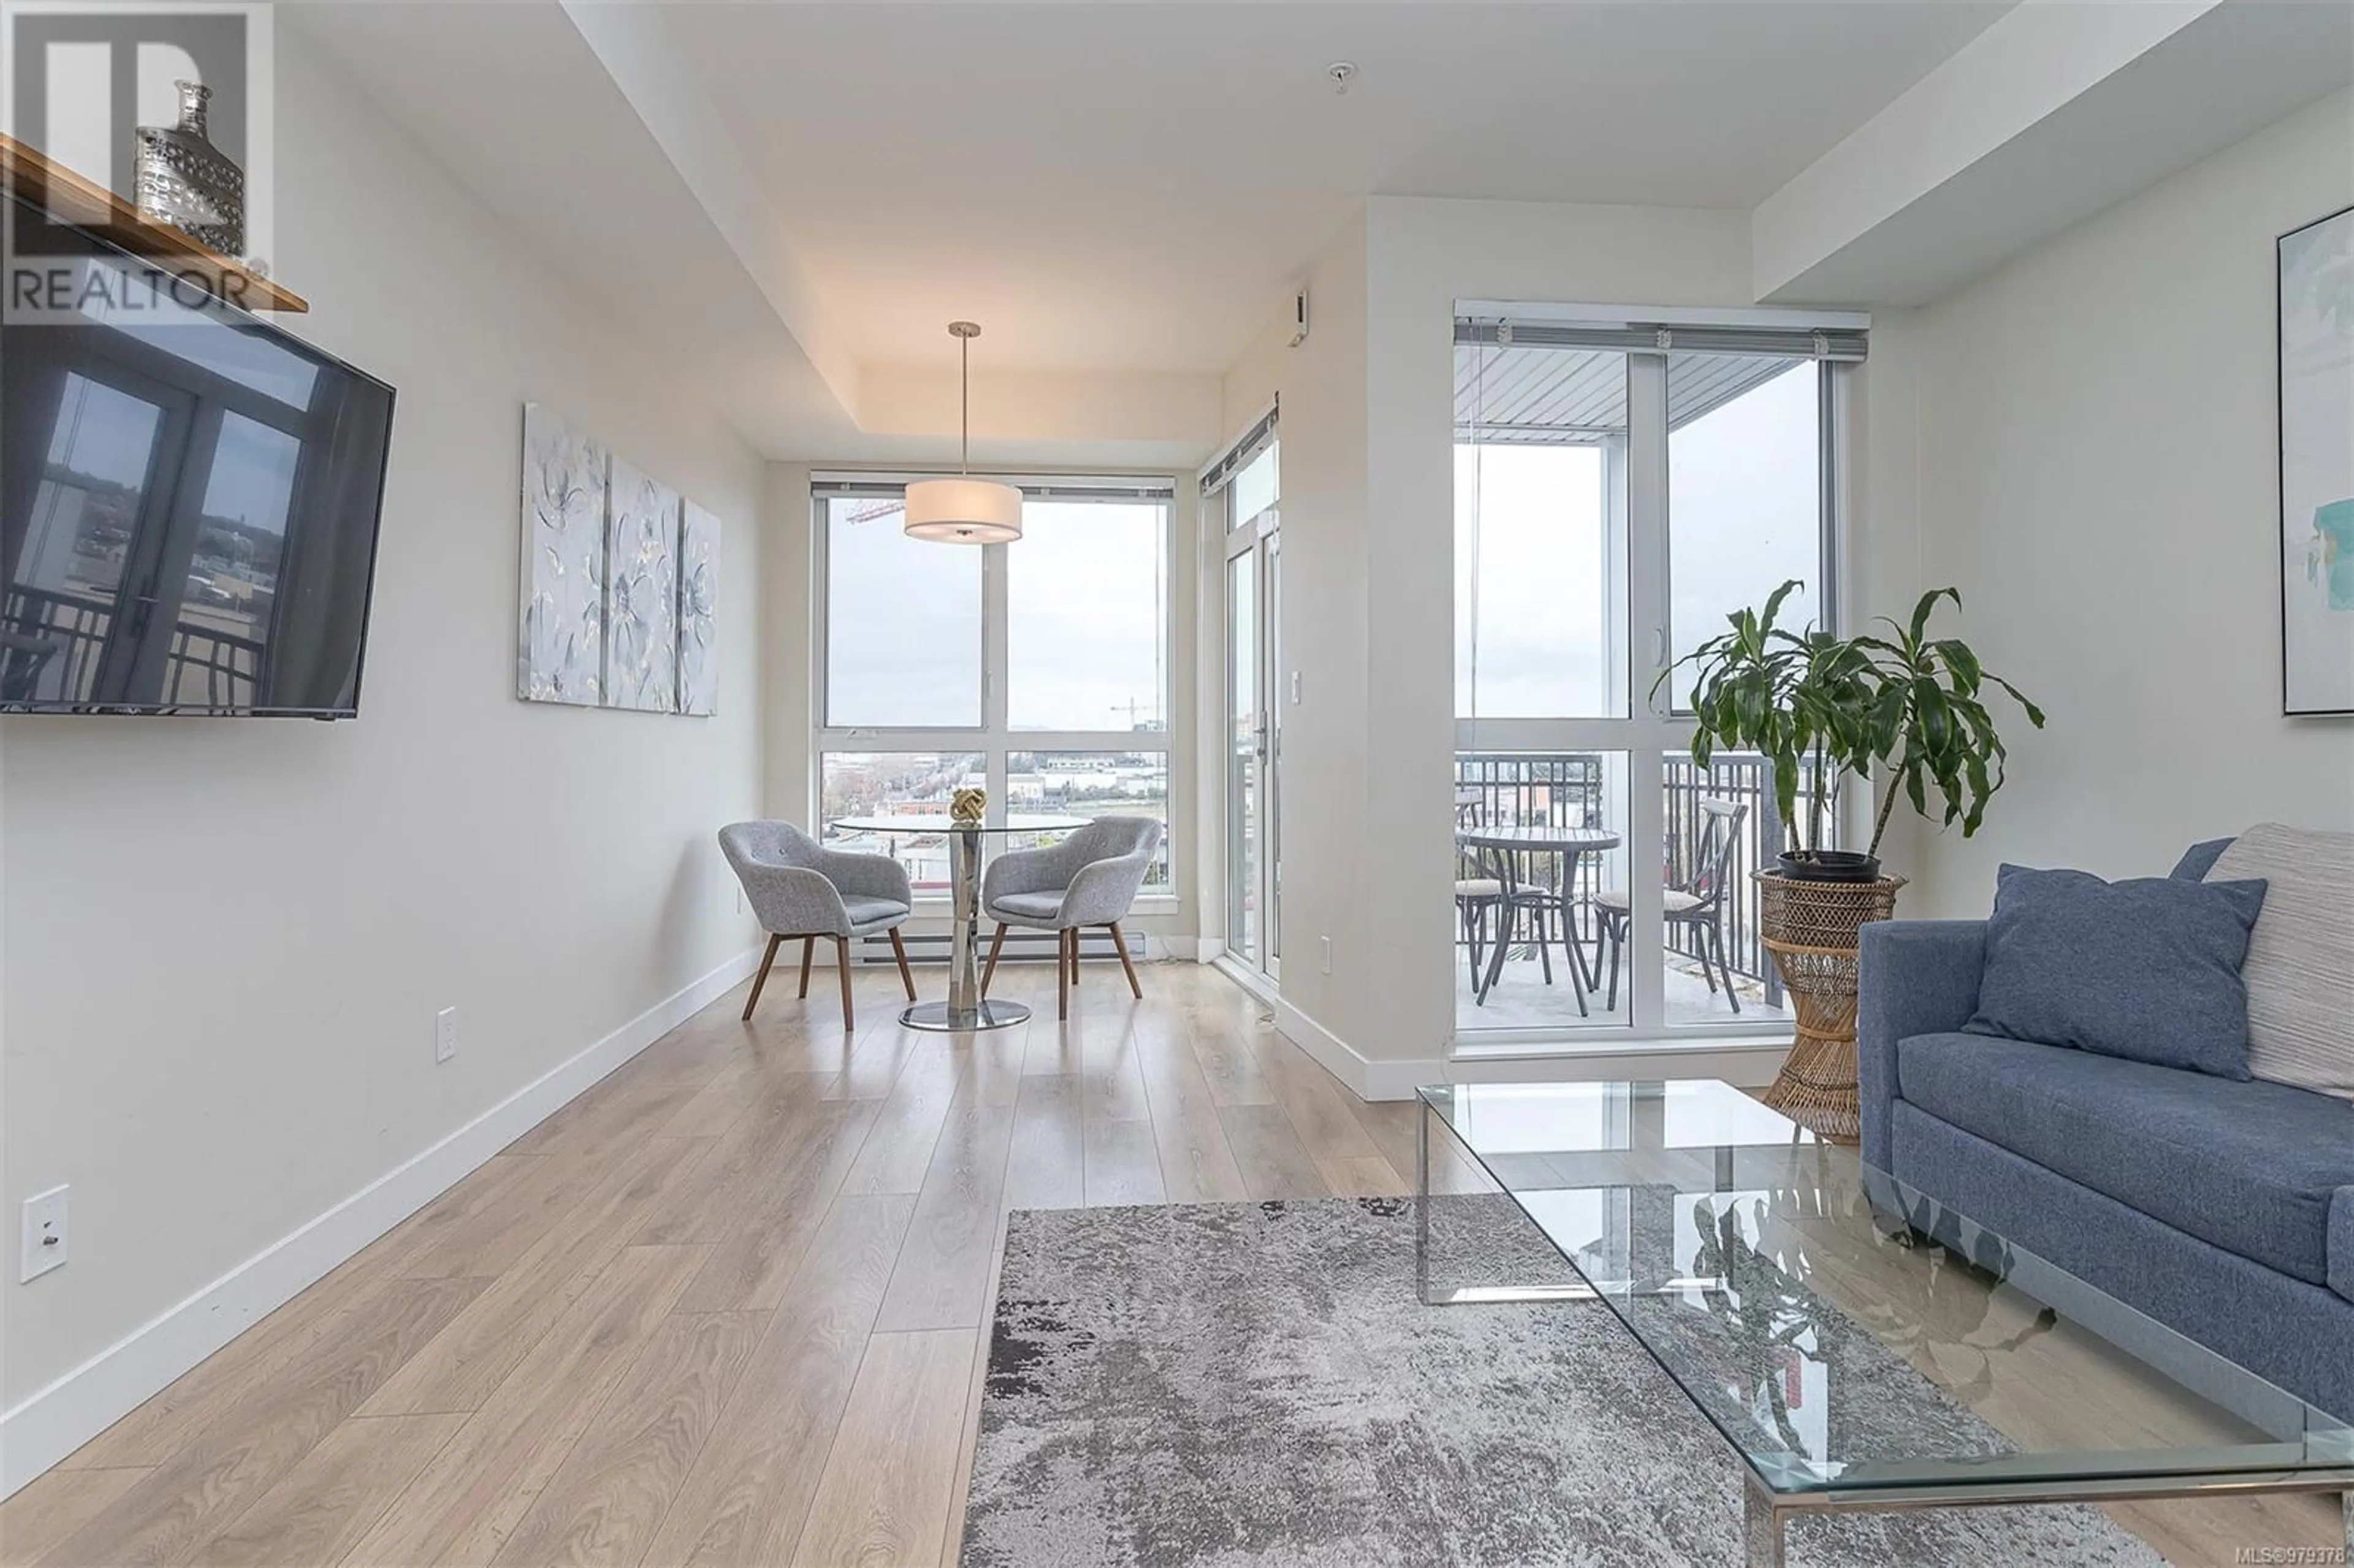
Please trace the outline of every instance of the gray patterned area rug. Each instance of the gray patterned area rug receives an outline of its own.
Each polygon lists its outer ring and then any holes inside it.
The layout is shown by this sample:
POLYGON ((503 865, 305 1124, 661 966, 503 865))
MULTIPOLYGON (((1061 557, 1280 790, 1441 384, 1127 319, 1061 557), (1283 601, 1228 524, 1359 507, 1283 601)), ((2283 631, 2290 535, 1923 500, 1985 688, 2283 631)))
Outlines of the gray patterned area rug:
MULTIPOLYGON (((1739 1564, 1740 1470, 1732 1450, 1601 1303, 1424 1308, 1414 1294, 1412 1202, 1372 1199, 1015 1213, 1011 1221, 962 1543, 965 1568, 1209 1568, 1739 1564)), ((2064 1563, 2096 1568, 2159 1562, 2142 1543, 2091 1509, 2040 1507, 1792 1519, 1788 1559, 1808 1565, 2064 1563)), ((1565 1268, 1522 1218, 1486 1206, 1466 1233, 1483 1236, 1498 1279, 1565 1268)), ((1920 1419, 1972 1427, 1989 1452, 2003 1441, 1900 1362, 1883 1375, 1917 1383, 1920 1419)), ((1859 1331, 1845 1353, 1896 1359, 1859 1331)))

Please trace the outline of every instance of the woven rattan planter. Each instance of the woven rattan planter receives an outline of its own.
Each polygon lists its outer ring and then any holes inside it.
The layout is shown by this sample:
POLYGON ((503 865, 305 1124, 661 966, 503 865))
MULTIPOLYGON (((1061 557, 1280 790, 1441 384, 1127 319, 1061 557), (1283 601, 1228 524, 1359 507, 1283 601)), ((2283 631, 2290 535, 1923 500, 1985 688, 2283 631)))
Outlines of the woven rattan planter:
POLYGON ((1765 1103, 1824 1138, 1852 1142, 1860 1134, 1856 1040, 1858 932, 1863 924, 1893 917, 1903 877, 1846 883, 1797 880, 1762 871, 1752 874, 1760 890, 1763 944, 1774 955, 1797 1021, 1794 1045, 1775 1082, 1764 1096, 1765 1103))

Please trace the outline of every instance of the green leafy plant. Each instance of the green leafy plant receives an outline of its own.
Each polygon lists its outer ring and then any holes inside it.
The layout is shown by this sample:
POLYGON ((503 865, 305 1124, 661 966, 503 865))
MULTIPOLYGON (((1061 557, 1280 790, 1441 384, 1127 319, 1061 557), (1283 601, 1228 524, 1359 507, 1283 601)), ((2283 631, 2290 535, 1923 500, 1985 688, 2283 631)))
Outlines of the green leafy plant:
MULTIPOLYGON (((1729 630, 1702 644, 1676 666, 1691 665, 1698 671, 1690 700, 1696 720, 1690 748, 1696 766, 1706 769, 1717 750, 1757 752, 1768 761, 1789 852, 1819 852, 1839 775, 1869 766, 1868 738, 1875 695, 1869 651, 1812 628, 1794 632, 1777 622, 1785 601, 1803 585, 1793 579, 1774 591, 1761 609, 1744 609, 1728 617, 1729 630), (1807 810, 1798 810, 1803 788, 1807 810)), ((1672 680, 1673 669, 1661 674, 1652 692, 1672 680)))
MULTIPOLYGON (((2002 785, 2007 754, 1983 699, 1990 685, 2018 700, 2031 724, 2041 728, 2046 715, 2013 686, 1986 671, 1975 652, 1956 639, 1930 638, 1927 628, 1941 599, 1961 600, 1951 587, 1924 594, 1907 625, 1882 619, 1892 635, 1841 638, 1810 626, 1797 632, 1777 623, 1784 603, 1804 585, 1794 578, 1776 589, 1760 610, 1744 609, 1728 617, 1728 630, 1704 642, 1659 678, 1654 694, 1687 664, 1696 671, 1690 701, 1696 723, 1690 747, 1696 766, 1706 769, 1717 750, 1757 752, 1768 762, 1790 854, 1819 857, 1839 780, 1847 774, 1869 780, 1875 767, 1887 766, 1917 811, 1929 815, 1931 789, 1938 794, 1945 823, 1960 821, 1966 837, 1978 830, 1988 800, 2002 785)), ((1868 853, 1875 857, 1899 791, 1884 790, 1868 853)))
MULTIPOLYGON (((1962 596, 1948 586, 1922 595, 1906 626, 1882 617, 1893 638, 1865 636, 1854 640, 1871 656, 1879 690, 1873 705, 1871 755, 1890 768, 1916 812, 1928 816, 1930 789, 1938 792, 1945 825, 1959 821, 1966 838, 1980 827, 1988 803, 2004 783, 2007 751, 1983 699, 1990 686, 2009 694, 2036 729, 2046 724, 2045 713, 2008 681, 1985 670, 1978 653, 1958 639, 1932 639, 1927 627, 1941 599, 1949 599, 1959 612, 1962 596)), ((1883 789, 1868 853, 1876 855, 1899 793, 1893 787, 1883 789)))

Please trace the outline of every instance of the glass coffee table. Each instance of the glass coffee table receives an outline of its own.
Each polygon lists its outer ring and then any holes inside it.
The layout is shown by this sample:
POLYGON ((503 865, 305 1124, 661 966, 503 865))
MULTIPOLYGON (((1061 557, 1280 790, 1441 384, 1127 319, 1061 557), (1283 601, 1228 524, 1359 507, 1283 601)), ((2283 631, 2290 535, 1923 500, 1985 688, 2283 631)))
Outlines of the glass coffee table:
POLYGON ((2337 1492, 2349 1548, 2354 1548, 2354 1429, 1881 1172, 1722 1082, 1441 1085, 1418 1091, 1416 1286, 1429 1305, 1584 1299, 1604 1302, 1744 1461, 1746 1563, 1778 1568, 1789 1513, 2337 1492), (1493 1194, 1432 1194, 1433 1158, 1457 1145, 1535 1225, 1569 1268, 1547 1278, 1489 1279, 1494 1249, 1449 1255, 1451 1219, 1503 1202, 1493 1194))

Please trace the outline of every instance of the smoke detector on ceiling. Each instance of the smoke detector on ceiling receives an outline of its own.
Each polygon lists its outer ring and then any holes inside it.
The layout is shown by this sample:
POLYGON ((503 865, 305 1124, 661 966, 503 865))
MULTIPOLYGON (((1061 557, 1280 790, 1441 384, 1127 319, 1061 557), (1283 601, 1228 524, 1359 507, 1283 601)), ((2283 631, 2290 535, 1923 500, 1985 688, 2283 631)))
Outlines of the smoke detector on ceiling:
POLYGON ((1325 69, 1326 76, 1332 82, 1337 95, 1346 95, 1358 69, 1354 63, 1343 60, 1331 63, 1325 69))

